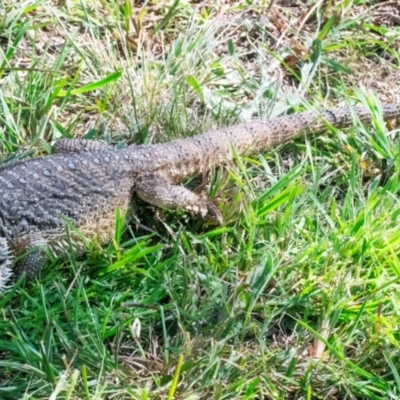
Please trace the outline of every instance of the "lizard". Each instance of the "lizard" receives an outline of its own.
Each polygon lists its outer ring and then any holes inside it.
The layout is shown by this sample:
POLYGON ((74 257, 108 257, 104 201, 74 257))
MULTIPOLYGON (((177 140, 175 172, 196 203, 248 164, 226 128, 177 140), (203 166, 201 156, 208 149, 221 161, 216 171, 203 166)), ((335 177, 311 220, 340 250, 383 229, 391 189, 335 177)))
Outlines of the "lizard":
MULTIPOLYGON (((13 273, 16 279, 23 273, 28 281, 37 277, 45 263, 48 250, 57 255, 67 252, 72 241, 74 251, 85 251, 79 235, 70 234, 70 224, 78 229, 85 237, 105 243, 110 240, 115 228, 115 217, 118 209, 124 213, 130 209, 131 199, 135 196, 154 206, 183 210, 205 217, 210 216, 222 224, 221 212, 215 203, 198 195, 181 185, 187 179, 204 173, 233 159, 236 152, 241 156, 260 153, 301 135, 325 132, 330 125, 340 129, 352 126, 355 116, 363 123, 372 119, 367 107, 357 106, 353 108, 336 108, 285 115, 265 121, 258 120, 160 144, 140 145, 132 144, 119 150, 103 141, 80 139, 61 139, 54 145, 54 154, 3 164, 0 168, 0 289, 5 287, 13 273)), ((382 105, 382 112, 384 120, 400 118, 400 103, 382 105)))

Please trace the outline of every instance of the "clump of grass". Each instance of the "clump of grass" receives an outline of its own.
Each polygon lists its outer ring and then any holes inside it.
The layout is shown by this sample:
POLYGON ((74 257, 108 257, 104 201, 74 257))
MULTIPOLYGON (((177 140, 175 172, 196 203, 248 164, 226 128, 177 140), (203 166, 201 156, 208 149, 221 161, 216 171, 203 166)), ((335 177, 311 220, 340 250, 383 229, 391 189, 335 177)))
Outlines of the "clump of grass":
POLYGON ((39 282, 25 287, 21 282, 0 297, 0 398, 101 399, 212 398, 275 399, 374 399, 399 397, 399 244, 399 147, 380 117, 380 99, 385 100, 397 94, 383 77, 375 97, 353 89, 378 80, 383 70, 395 73, 397 57, 393 47, 400 37, 397 28, 375 24, 364 2, 316 2, 311 9, 270 7, 264 2, 204 3, 148 2, 136 7, 128 2, 55 3, 43 1, 4 4, 0 22, 0 39, 4 45, 0 54, 0 137, 2 161, 47 154, 53 141, 61 137, 102 138, 121 147, 125 142, 150 143, 205 131, 214 126, 338 103, 351 106, 360 101, 371 109, 373 126, 356 124, 350 131, 305 138, 264 155, 237 159, 235 163, 211 174, 209 194, 218 199, 226 222, 222 228, 173 213, 156 214, 144 204, 137 204, 138 223, 125 228, 119 216, 114 240, 105 249, 91 243, 84 259, 50 260, 39 282))

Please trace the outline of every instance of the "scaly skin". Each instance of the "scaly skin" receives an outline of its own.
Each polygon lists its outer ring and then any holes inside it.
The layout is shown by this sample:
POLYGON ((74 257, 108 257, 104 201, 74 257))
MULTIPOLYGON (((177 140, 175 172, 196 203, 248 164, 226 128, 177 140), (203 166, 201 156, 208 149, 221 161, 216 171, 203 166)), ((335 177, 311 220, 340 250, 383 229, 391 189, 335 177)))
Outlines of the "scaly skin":
MULTIPOLYGON (((56 254, 68 251, 66 226, 70 226, 69 233, 76 251, 84 249, 73 227, 77 228, 88 238, 106 242, 114 232, 116 210, 126 212, 134 195, 153 205, 171 208, 179 208, 205 216, 210 213, 221 224, 222 218, 218 209, 212 202, 201 198, 178 184, 189 178, 205 172, 216 166, 229 162, 233 157, 233 146, 240 155, 262 152, 300 135, 325 131, 329 124, 339 128, 351 127, 354 114, 362 121, 370 121, 370 112, 364 107, 355 107, 352 111, 346 108, 337 108, 320 112, 314 111, 279 117, 266 122, 253 122, 163 144, 141 146, 133 145, 119 151, 101 141, 71 140, 60 140, 55 147, 57 154, 4 165, 0 169, 0 290, 4 285, 10 274, 11 259, 16 259, 13 269, 16 279, 23 272, 30 279, 36 277, 46 260, 46 247, 56 254)), ((385 120, 400 117, 400 104, 389 104, 382 106, 385 120)))

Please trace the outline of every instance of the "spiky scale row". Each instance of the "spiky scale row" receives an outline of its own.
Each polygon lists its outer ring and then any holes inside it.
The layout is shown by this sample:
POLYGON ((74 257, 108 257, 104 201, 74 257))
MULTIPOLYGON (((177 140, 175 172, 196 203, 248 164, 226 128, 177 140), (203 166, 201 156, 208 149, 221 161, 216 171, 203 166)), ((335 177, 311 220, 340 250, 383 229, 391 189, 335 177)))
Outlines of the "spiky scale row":
POLYGON ((8 286, 6 286, 12 274, 11 270, 12 260, 12 255, 8 247, 8 244, 5 238, 0 238, 0 293, 8 286))

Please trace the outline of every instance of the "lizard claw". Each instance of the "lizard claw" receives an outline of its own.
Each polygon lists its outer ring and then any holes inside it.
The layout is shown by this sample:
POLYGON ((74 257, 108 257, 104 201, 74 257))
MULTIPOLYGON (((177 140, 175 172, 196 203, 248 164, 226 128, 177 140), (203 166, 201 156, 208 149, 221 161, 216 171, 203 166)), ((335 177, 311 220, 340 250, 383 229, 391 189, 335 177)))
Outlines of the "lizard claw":
POLYGON ((206 203, 208 215, 210 216, 217 221, 218 225, 223 225, 223 218, 221 212, 217 206, 213 201, 207 201, 207 205, 206 203))

